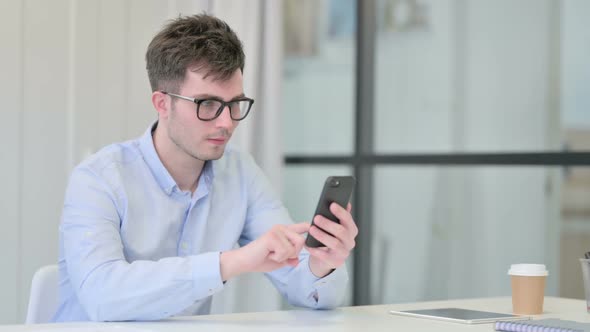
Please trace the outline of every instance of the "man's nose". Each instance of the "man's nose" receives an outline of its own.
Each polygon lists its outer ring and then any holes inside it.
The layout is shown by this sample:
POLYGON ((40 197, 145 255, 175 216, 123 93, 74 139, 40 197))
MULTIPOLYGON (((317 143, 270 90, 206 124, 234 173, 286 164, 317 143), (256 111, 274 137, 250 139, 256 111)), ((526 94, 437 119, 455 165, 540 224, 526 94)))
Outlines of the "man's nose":
POLYGON ((229 105, 225 105, 221 112, 221 114, 215 119, 217 127, 223 127, 227 128, 232 126, 234 125, 234 121, 231 117, 231 110, 229 105))

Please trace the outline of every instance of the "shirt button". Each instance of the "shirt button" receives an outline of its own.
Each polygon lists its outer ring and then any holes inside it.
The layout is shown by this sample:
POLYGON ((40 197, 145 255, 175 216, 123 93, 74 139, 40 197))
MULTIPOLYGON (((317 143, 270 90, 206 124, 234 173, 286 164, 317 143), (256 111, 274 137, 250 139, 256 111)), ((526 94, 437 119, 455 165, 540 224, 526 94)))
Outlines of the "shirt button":
POLYGON ((188 248, 188 244, 186 242, 182 242, 181 244, 181 248, 183 249, 187 249, 188 248))

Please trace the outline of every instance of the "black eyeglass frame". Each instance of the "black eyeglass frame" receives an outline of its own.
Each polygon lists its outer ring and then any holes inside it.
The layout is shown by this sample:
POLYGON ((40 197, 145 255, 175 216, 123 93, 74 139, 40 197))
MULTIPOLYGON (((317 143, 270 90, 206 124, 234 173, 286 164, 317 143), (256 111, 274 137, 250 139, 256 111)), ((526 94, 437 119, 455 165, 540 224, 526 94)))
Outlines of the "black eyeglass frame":
POLYGON ((202 121, 210 121, 214 120, 219 117, 225 108, 228 107, 230 111, 230 118, 235 121, 240 121, 244 119, 249 113, 255 100, 247 97, 241 97, 231 100, 227 102, 218 98, 212 97, 200 99, 184 96, 164 91, 159 91, 162 93, 174 97, 185 100, 191 101, 197 105, 196 110, 197 118, 202 121), (205 119, 201 117, 199 113, 200 105, 206 101, 215 101, 220 103, 222 105, 220 107, 212 118, 205 119), (237 102, 244 102, 242 101, 249 102, 248 107, 243 116, 239 118, 234 118, 231 111, 231 104, 237 102))

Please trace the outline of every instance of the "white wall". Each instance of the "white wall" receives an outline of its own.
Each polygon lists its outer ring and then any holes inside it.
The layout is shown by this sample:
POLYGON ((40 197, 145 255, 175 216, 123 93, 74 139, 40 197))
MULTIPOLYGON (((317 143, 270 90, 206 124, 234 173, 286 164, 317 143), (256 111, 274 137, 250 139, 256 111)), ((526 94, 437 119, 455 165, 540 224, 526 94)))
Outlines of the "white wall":
POLYGON ((21 75, 22 59, 22 29, 19 29, 22 6, 18 1, 1 1, 0 6, 0 22, 10 28, 0 27, 0 53, 2 57, 0 64, 0 72, 3 76, 0 80, 0 96, 3 103, 0 113, 4 124, 0 133, 0 138, 2 154, 0 161, 2 168, 0 172, 0 182, 4 187, 0 194, 0 224, 2 228, 0 235, 0 250, 4 267, 0 276, 0 296, 6 300, 0 302, 0 322, 15 321, 18 313, 19 301, 20 272, 21 266, 16 254, 19 250, 19 237, 21 226, 19 220, 20 213, 19 200, 21 189, 19 181, 21 177, 21 142, 20 137, 22 129, 22 79, 21 75))

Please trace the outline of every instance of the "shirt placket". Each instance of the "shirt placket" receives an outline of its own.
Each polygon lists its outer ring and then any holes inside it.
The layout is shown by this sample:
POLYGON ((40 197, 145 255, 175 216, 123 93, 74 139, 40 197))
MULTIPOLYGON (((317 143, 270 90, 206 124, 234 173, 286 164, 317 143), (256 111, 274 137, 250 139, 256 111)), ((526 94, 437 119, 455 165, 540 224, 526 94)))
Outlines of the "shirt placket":
POLYGON ((182 193, 186 208, 178 248, 178 255, 183 257, 196 254, 194 248, 193 248, 195 236, 192 235, 197 222, 205 222, 205 220, 193 220, 198 219, 199 215, 197 210, 201 204, 200 203, 204 200, 208 193, 208 189, 202 176, 195 192, 191 197, 190 193, 184 192, 182 193))
POLYGON ((190 215, 191 203, 191 198, 189 193, 185 192, 175 192, 178 196, 177 198, 182 202, 184 209, 182 225, 179 240, 177 247, 177 252, 178 256, 183 257, 188 256, 190 251, 190 242, 187 241, 187 235, 186 237, 187 229, 188 219, 190 215))

